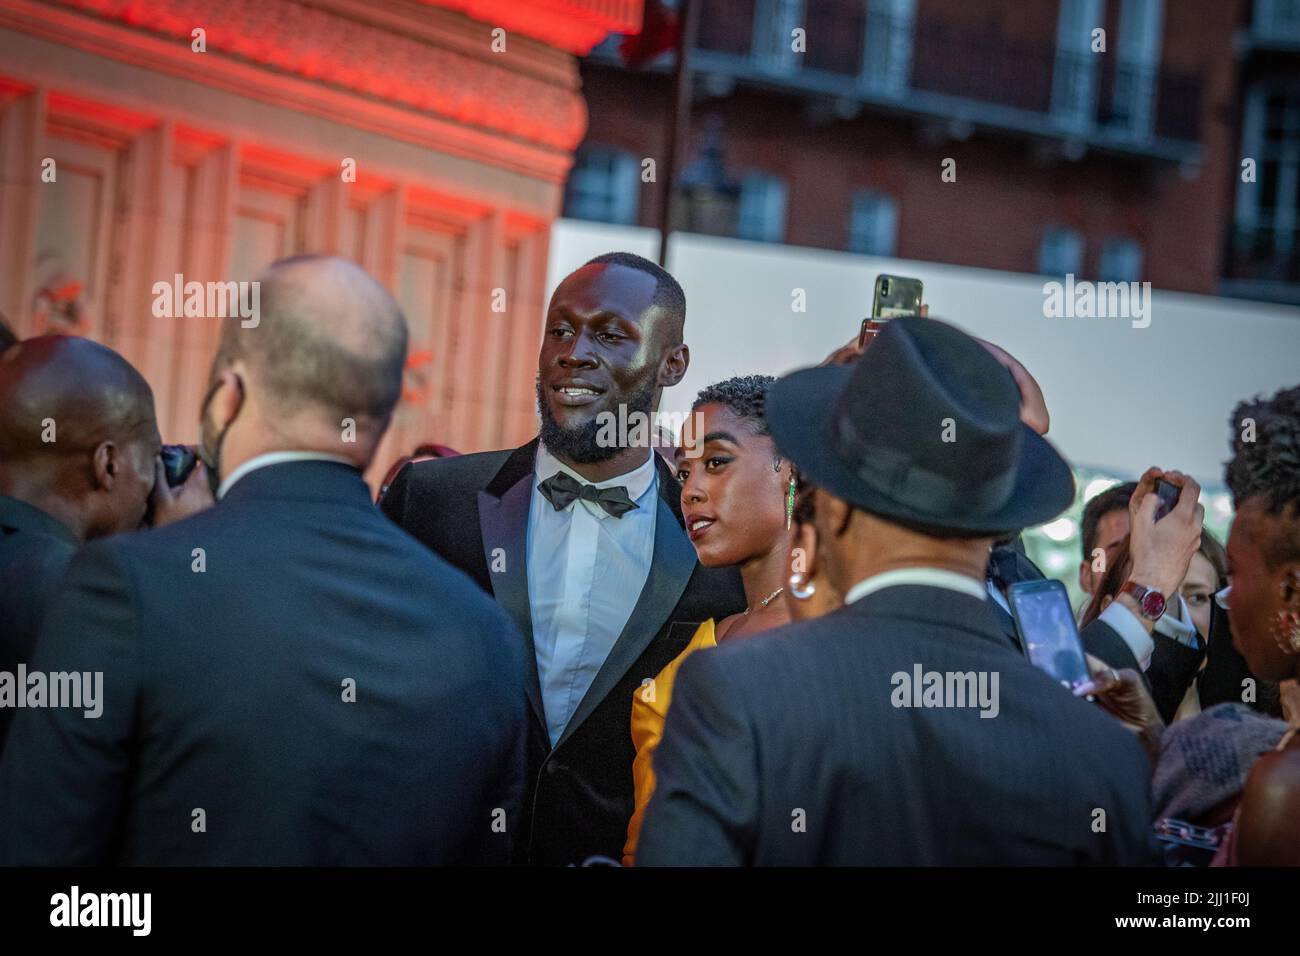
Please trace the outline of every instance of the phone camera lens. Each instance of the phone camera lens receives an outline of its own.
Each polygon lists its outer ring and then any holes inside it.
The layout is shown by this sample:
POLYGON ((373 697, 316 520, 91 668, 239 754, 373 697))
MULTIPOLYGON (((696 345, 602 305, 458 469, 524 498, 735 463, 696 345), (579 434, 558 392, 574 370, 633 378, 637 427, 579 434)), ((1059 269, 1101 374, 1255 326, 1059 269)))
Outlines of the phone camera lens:
POLYGON ((890 283, 887 279, 882 281, 881 286, 881 291, 882 295, 887 296, 889 295, 890 287, 890 283))

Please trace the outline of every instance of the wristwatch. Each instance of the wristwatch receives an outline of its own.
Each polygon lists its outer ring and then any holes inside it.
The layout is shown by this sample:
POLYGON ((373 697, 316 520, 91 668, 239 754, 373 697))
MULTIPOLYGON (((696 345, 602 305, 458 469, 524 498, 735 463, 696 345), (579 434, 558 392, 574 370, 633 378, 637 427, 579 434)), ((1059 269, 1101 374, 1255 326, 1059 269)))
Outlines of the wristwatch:
POLYGON ((1129 578, 1120 589, 1120 594, 1129 594, 1137 602, 1144 618, 1153 622, 1158 620, 1165 614, 1167 603, 1165 596, 1159 591, 1140 584, 1129 578))

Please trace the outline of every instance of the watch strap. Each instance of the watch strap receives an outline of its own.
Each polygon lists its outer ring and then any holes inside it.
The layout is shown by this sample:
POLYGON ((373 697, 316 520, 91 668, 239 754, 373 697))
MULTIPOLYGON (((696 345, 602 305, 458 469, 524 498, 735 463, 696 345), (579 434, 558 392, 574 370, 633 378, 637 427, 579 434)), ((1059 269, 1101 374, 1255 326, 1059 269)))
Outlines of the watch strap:
POLYGON ((1153 622, 1159 620, 1164 614, 1168 606, 1168 600, 1162 593, 1139 583, 1132 579, 1127 579, 1120 589, 1120 593, 1130 595, 1138 605, 1141 613, 1145 619, 1153 622), (1148 609, 1148 596, 1157 596, 1160 601, 1160 613, 1152 614, 1148 609))

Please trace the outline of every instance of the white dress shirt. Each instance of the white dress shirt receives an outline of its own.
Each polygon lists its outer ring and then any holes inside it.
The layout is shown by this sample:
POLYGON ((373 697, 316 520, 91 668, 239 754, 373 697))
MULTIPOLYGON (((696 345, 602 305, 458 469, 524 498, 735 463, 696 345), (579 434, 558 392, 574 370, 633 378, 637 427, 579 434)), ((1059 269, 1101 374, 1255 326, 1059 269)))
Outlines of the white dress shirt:
POLYGON ((986 598, 984 583, 972 577, 943 569, 923 567, 915 567, 892 570, 868 577, 852 586, 845 596, 845 604, 851 604, 878 590, 901 585, 918 585, 944 588, 966 594, 982 601, 986 598))
POLYGON ((236 482, 251 472, 261 468, 282 463, 302 461, 330 461, 356 467, 350 460, 336 455, 305 451, 283 451, 263 454, 247 460, 236 468, 221 481, 216 493, 216 499, 220 500, 236 482))
POLYGON ((546 722, 552 747, 556 744, 626 624, 646 582, 653 556, 658 499, 656 466, 652 450, 643 465, 629 473, 600 482, 589 482, 559 461, 539 443, 529 512, 527 542, 527 576, 534 646, 546 722), (539 490, 540 482, 562 471, 582 483, 602 488, 624 485, 637 507, 617 519, 593 502, 576 499, 559 512, 539 490))

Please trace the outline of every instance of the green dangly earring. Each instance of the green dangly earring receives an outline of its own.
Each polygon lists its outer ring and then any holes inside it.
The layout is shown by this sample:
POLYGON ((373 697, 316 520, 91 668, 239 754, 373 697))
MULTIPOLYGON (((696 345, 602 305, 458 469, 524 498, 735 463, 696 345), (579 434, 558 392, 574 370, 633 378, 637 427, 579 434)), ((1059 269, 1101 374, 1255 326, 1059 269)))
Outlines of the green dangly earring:
POLYGON ((788 531, 791 527, 796 495, 796 480, 792 473, 789 483, 786 499, 786 516, 785 527, 788 531))

